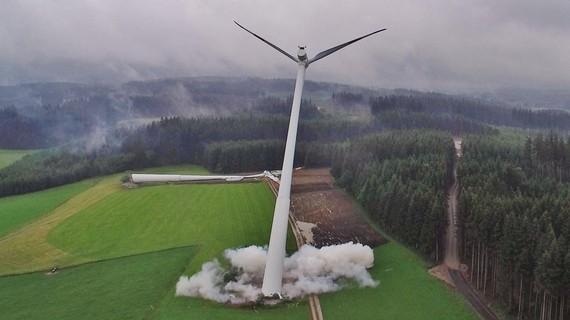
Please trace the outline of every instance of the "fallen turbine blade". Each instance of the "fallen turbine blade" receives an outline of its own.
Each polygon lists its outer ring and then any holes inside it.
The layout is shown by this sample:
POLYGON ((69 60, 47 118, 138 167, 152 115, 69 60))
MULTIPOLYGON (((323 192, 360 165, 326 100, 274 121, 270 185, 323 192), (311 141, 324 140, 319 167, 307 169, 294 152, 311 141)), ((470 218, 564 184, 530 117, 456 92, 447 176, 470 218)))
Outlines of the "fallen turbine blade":
POLYGON ((298 62, 298 59, 286 52, 277 46, 264 39, 258 35, 254 33, 238 23, 238 22, 234 20, 234 23, 241 28, 254 36, 260 40, 267 44, 273 48, 286 56, 292 60, 296 62, 298 62))
POLYGON ((342 44, 336 46, 321 52, 316 55, 311 59, 310 59, 308 63, 310 64, 327 56, 347 46, 365 38, 380 32, 388 30, 384 28, 370 33, 342 44))

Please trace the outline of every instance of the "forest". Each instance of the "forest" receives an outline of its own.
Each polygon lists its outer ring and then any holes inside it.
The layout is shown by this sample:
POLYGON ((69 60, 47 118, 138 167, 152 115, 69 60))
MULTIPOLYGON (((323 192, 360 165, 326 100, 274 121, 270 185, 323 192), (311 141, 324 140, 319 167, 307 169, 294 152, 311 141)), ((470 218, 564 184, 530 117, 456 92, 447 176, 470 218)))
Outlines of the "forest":
MULTIPOLYGON (((87 148, 84 140, 23 158, 18 164, 0 170, 0 195, 9 195, 35 191, 99 175, 122 171, 127 169, 136 170, 144 167, 188 163, 202 164, 217 172, 236 172, 250 170, 279 169, 281 164, 280 159, 284 149, 283 139, 286 135, 289 118, 283 115, 275 114, 252 115, 247 113, 239 116, 219 118, 198 118, 166 117, 135 129, 115 129, 105 136, 105 142, 95 148, 87 148)), ((317 117, 301 120, 298 135, 297 164, 328 165, 331 159, 330 153, 323 151, 338 143, 354 138, 387 130, 393 127, 400 128, 420 127, 454 132, 458 127, 448 119, 436 119, 426 115, 420 118, 404 115, 389 119, 346 119, 338 117, 317 117)), ((462 129, 467 132, 493 132, 487 126, 479 124, 466 125, 462 129)), ((273 100, 276 106, 283 105, 283 100, 273 100)))
POLYGON ((562 319, 569 316, 570 272, 570 139, 551 133, 529 137, 522 143, 492 137, 468 136, 464 141, 464 155, 459 164, 458 174, 461 187, 459 207, 463 238, 461 253, 463 261, 469 265, 471 280, 476 287, 489 296, 500 300, 511 314, 527 319, 562 319))
POLYGON ((452 96, 436 93, 424 93, 412 95, 391 95, 374 97, 370 98, 370 106, 372 114, 379 116, 387 112, 395 112, 413 114, 446 115, 481 123, 496 125, 526 128, 570 130, 570 113, 565 111, 545 109, 534 110, 521 108, 513 108, 496 105, 474 99, 452 96))
POLYGON ((23 146, 30 149, 44 147, 47 141, 37 121, 23 117, 13 108, 0 109, 0 147, 8 149, 17 149, 23 146), (17 131, 18 135, 14 135, 17 131))
MULTIPOLYGON (((570 138, 552 133, 538 134, 523 139, 504 134, 467 135, 463 143, 463 156, 458 163, 460 228, 462 236, 460 251, 462 261, 469 266, 469 278, 482 293, 504 305, 507 312, 520 319, 562 319, 570 314, 570 268, 570 138)), ((442 258, 442 241, 446 226, 446 192, 452 180, 452 170, 455 158, 451 136, 443 132, 412 131, 392 131, 350 141, 333 149, 332 172, 337 182, 355 197, 384 231, 422 254, 435 264, 442 258)))
POLYGON ((376 222, 388 233, 417 251, 433 262, 439 261, 442 256, 442 242, 446 224, 446 191, 452 182, 455 149, 450 135, 444 133, 414 130, 416 131, 395 131, 366 137, 349 143, 337 149, 333 157, 331 171, 338 184, 342 186, 360 202, 372 218, 376 222))

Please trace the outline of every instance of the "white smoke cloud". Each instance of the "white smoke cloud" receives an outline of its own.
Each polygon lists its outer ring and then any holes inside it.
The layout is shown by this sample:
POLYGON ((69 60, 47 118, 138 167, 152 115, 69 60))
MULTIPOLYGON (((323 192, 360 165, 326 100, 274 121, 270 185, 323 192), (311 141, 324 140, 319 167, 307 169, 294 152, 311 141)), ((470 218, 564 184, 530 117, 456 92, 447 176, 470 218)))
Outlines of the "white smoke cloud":
POLYGON ((107 142, 108 128, 104 127, 98 124, 87 136, 84 144, 84 148, 89 152, 94 151, 102 147, 107 142))
MULTIPOLYGON (((366 245, 350 243, 323 247, 319 249, 308 245, 303 246, 291 256, 286 258, 284 264, 283 295, 287 298, 292 299, 301 297, 311 294, 338 291, 348 284, 355 284, 361 287, 375 287, 379 283, 372 278, 366 269, 373 266, 374 258, 372 249, 366 245)), ((225 250, 224 256, 229 266, 225 267, 217 260, 205 263, 200 271, 190 277, 181 276, 176 286, 176 296, 200 297, 222 303, 240 304, 255 302, 262 295, 261 288, 267 253, 266 248, 255 246, 250 246, 245 248, 225 250)))

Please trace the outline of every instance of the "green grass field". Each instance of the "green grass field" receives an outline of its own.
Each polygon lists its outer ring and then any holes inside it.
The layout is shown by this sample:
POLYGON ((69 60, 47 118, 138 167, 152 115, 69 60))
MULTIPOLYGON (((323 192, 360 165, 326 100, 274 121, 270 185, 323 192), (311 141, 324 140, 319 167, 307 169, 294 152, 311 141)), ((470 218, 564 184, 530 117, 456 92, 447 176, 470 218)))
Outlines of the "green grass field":
POLYGON ((195 248, 191 247, 178 248, 86 264, 61 270, 52 276, 42 273, 25 274, 16 276, 0 277, 0 310, 2 310, 2 319, 25 319, 29 320, 42 319, 56 319, 60 320, 91 319, 234 319, 307 319, 306 304, 301 304, 259 309, 223 307, 213 303, 187 303, 197 299, 175 298, 173 289, 179 277, 195 253, 195 248))
POLYGON ((0 198, 0 239, 8 233, 39 217, 52 211, 61 204, 77 194, 86 190, 95 184, 97 180, 91 179, 80 182, 29 194, 0 198))
POLYGON ((169 293, 194 252, 194 248, 179 248, 88 264, 61 270, 53 275, 38 273, 4 277, 0 277, 0 307, 2 319, 56 319, 60 320, 95 319, 147 319, 154 314, 164 296, 169 293))
MULTIPOLYGON (((185 271, 186 274, 192 274, 199 269, 204 262, 220 256, 225 249, 254 244, 263 245, 267 243, 271 224, 274 198, 267 186, 262 183, 242 183, 238 184, 164 185, 120 191, 111 195, 104 200, 78 213, 62 223, 48 237, 51 244, 73 254, 90 260, 156 250, 175 246, 196 245, 198 250, 196 255, 185 271)), ((174 285, 166 296, 155 316, 161 319, 185 319, 189 318, 210 319, 276 319, 305 318, 308 311, 305 303, 256 310, 248 309, 237 309, 202 300, 183 297, 174 297, 174 285)))
POLYGON ((242 183, 237 184, 167 185, 152 186, 115 192, 103 200, 77 213, 61 223, 48 236, 49 243, 71 254, 95 260, 188 245, 196 245, 200 246, 199 255, 210 259, 224 249, 251 244, 266 244, 270 225, 274 199, 266 185, 261 183, 242 183))
POLYGON ((35 151, 36 150, 12 150, 0 149, 0 169, 5 167, 18 160, 24 156, 31 153, 35 151))
MULTIPOLYGON (((111 176, 32 194, 0 199, 0 207, 7 216, 17 217, 21 214, 28 216, 17 223, 0 220, 0 227, 4 226, 6 235, 0 239, 0 274, 14 274, 58 266, 82 265, 62 269, 57 275, 48 276, 41 272, 0 277, 0 309, 5 319, 221 319, 308 319, 308 307, 305 301, 277 306, 253 309, 230 307, 199 299, 174 296, 175 282, 181 274, 193 274, 204 262, 220 256, 224 249, 256 244, 266 244, 271 226, 274 198, 267 185, 258 183, 180 185, 176 184, 139 187, 135 189, 122 189, 119 180, 122 174, 111 176), (14 225, 30 222, 14 231, 14 225)), ((423 262, 406 248, 394 242, 375 249, 376 265, 372 270, 373 277, 381 281, 380 286, 372 289, 351 289, 320 296, 323 310, 326 319, 475 319, 462 299, 429 275, 423 262)), ((203 167, 187 166, 150 169, 146 172, 184 172, 205 173, 203 167)), ((290 234, 289 251, 295 247, 290 234)))
POLYGON ((394 242, 390 242, 375 249, 375 265, 370 271, 374 279, 379 280, 380 284, 375 288, 356 288, 319 296, 325 319, 330 320, 339 319, 408 319, 412 320, 425 319, 478 319, 463 299, 448 288, 440 281, 428 274, 426 265, 420 258, 401 245, 394 242))
MULTIPOLYGON (((77 255, 72 255, 48 243, 47 239, 50 232, 62 222, 79 212, 102 201, 111 194, 128 191, 121 186, 120 179, 124 174, 117 174, 97 179, 97 183, 90 188, 77 194, 50 211, 47 201, 38 201, 37 195, 43 193, 35 193, 18 196, 17 198, 22 207, 31 207, 36 206, 38 211, 45 212, 49 210, 49 214, 44 214, 26 224, 14 232, 5 235, 0 241, 0 275, 27 272, 49 268, 54 265, 67 265, 90 261, 77 255)), ((169 172, 173 171, 189 173, 194 172, 203 173, 207 171, 201 167, 195 166, 173 166, 147 169, 151 171, 169 172)), ((4 212, 5 216, 19 216, 20 213, 33 216, 32 211, 18 210, 4 212)), ((45 193, 49 193, 53 190, 46 190, 45 193)))
MULTIPOLYGON (((120 257, 137 254, 142 258, 149 252, 183 246, 194 246, 193 258, 178 266, 176 280, 155 280, 163 283, 166 289, 161 291, 160 298, 152 301, 154 311, 148 314, 140 303, 126 309, 124 315, 110 316, 104 311, 93 318, 122 319, 132 317, 155 319, 290 319, 307 318, 308 311, 305 301, 275 308, 237 309, 198 299, 174 296, 174 285, 178 276, 193 273, 205 262, 221 255, 224 249, 256 244, 261 245, 266 244, 271 226, 274 198, 268 187, 261 183, 179 185, 162 185, 125 189, 120 186, 119 179, 122 173, 100 179, 97 184, 72 198, 46 215, 35 220, 17 232, 9 234, 0 241, 0 274, 28 272, 56 265, 62 266, 93 262, 86 265, 63 270, 61 276, 69 270, 77 270, 77 277, 64 277, 53 288, 38 280, 46 277, 43 272, 4 277, 0 277, 0 286, 8 288, 21 287, 14 297, 26 296, 25 302, 39 296, 26 292, 32 290, 34 281, 42 288, 59 291, 72 290, 69 295, 63 294, 50 299, 39 299, 34 306, 39 311, 62 312, 54 318, 76 318, 82 303, 92 305, 94 310, 108 300, 104 297, 107 293, 113 298, 111 291, 130 293, 136 285, 136 281, 131 286, 128 274, 119 263, 111 264, 104 269, 111 279, 126 279, 109 285, 100 300, 73 290, 80 278, 95 285, 99 281, 93 271, 85 271, 85 276, 79 276, 81 270, 112 262, 96 262, 104 259, 117 257, 114 261, 129 259, 120 257)), ((166 167, 144 171, 202 173, 206 171, 199 167, 166 167)), ((19 313, 15 311, 15 317, 34 319, 35 313, 19 313)), ((33 194, 20 196, 32 203, 36 199, 33 194)), ((289 250, 294 248, 294 238, 290 235, 289 250)), ((134 262, 126 267, 137 271, 137 267, 134 262)), ((161 271, 155 271, 158 278, 161 271)), ((156 277, 150 272, 150 278, 156 277)))

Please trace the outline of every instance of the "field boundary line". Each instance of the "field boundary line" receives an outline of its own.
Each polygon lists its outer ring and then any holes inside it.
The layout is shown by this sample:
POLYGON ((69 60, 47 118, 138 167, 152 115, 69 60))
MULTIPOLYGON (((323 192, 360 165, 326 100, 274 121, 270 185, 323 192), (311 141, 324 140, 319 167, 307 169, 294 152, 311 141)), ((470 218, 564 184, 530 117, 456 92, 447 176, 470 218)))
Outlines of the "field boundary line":
MULTIPOLYGON (((180 249, 189 248, 196 248, 201 246, 199 245, 185 245, 181 246, 173 247, 151 251, 144 252, 114 257, 106 258, 95 260, 91 260, 74 264, 64 266, 60 268, 58 266, 58 270, 66 270, 88 265, 117 260, 134 257, 163 252, 180 249)), ((39 269, 34 271, 25 271, 27 272, 8 274, 0 275, 0 279, 17 276, 26 275, 44 272, 49 271, 49 269, 39 269)))
MULTIPOLYGON (((83 180, 78 181, 72 183, 80 183, 89 180, 94 179, 93 184, 89 186, 86 190, 80 192, 69 198, 64 200, 56 205, 52 210, 46 213, 41 215, 35 219, 11 231, 3 236, 0 236, 0 242, 9 237, 14 236, 23 231, 30 224, 40 219, 47 217, 53 213, 61 207, 65 205, 75 197, 95 186, 102 179, 99 177, 95 178, 90 178, 83 180)), ((29 195, 36 193, 48 191, 52 189, 68 186, 66 185, 61 185, 46 189, 20 194, 12 195, 5 197, 0 197, 0 199, 8 199, 14 197, 19 197, 29 195)))

